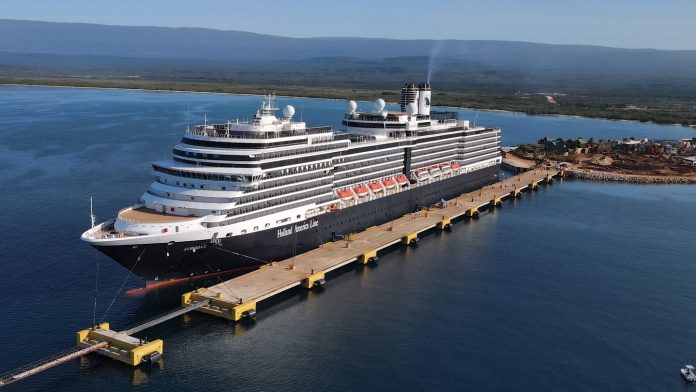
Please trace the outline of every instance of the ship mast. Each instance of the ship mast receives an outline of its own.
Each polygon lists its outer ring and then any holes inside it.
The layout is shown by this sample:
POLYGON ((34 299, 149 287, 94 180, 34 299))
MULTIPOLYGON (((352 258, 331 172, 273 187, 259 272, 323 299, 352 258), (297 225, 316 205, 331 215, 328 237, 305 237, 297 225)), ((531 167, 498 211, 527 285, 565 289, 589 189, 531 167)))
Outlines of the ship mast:
POLYGON ((92 196, 90 196, 90 213, 91 223, 91 227, 94 228, 96 224, 96 217, 93 212, 93 203, 92 196))

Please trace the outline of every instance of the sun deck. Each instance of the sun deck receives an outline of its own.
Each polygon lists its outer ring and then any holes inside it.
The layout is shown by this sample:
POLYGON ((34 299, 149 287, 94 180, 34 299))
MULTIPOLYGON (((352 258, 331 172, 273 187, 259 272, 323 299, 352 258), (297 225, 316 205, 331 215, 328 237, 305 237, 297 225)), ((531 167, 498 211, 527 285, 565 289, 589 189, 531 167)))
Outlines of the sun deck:
POLYGON ((200 218, 195 216, 191 217, 187 217, 162 213, 145 207, 140 207, 133 209, 128 209, 121 211, 118 215, 119 218, 127 222, 146 223, 171 223, 188 221, 200 218))

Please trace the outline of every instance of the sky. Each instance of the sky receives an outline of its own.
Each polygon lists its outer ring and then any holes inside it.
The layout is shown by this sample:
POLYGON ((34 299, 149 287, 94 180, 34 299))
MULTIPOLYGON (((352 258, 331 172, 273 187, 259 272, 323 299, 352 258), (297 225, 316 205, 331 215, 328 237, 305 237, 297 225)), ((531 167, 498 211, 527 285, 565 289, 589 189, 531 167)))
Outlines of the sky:
POLYGON ((248 1, 226 0, 18 0, 0 0, 0 19, 18 19, 63 22, 77 22, 134 26, 203 27, 296 37, 370 37, 408 39, 502 40, 565 44, 585 44, 627 48, 696 49, 696 0, 544 0, 418 0, 343 0, 339 1, 323 0, 260 0, 248 1))

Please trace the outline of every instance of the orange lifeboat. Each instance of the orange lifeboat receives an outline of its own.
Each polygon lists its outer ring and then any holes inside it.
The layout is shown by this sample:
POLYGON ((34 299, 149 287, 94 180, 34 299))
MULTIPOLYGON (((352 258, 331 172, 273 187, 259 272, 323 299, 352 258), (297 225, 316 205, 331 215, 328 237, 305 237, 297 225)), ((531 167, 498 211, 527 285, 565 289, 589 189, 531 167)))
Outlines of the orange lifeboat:
POLYGON ((432 177, 437 177, 441 175, 442 173, 439 167, 437 166, 432 166, 427 169, 432 177))
POLYGON ((452 162, 450 165, 453 171, 454 169, 455 171, 459 169, 460 167, 460 165, 456 162, 452 162))
POLYGON ((342 189, 337 192, 338 197, 342 200, 345 201, 351 200, 353 198, 354 194, 350 189, 342 189))
POLYGON ((369 186, 370 190, 375 193, 380 192, 383 190, 382 185, 378 182, 372 182, 374 183, 370 183, 369 186))
POLYGON ((418 181, 422 181, 428 179, 430 175, 429 174, 428 170, 424 168, 420 169, 418 169, 414 171, 415 176, 418 181))
POLYGON ((391 189, 395 187, 396 185, 396 183, 393 178, 387 178, 383 180, 382 183, 386 189, 391 189))
POLYGON ((369 194, 369 190, 366 186, 361 184, 362 185, 360 185, 353 187, 353 190, 358 197, 362 197, 367 195, 369 194))
POLYGON ((451 173, 452 169, 450 164, 446 163, 440 165, 440 170, 445 174, 451 173))
POLYGON ((409 184, 408 178, 405 175, 401 174, 396 177, 396 181, 400 186, 404 186, 409 184))

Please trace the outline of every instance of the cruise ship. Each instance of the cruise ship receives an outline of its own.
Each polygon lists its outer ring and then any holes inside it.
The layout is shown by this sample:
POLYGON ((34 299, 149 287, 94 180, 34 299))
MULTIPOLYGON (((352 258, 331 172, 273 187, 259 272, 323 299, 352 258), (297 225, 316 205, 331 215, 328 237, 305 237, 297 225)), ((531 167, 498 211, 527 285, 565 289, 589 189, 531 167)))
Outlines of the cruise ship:
POLYGON ((152 163, 154 181, 134 205, 120 210, 114 219, 97 224, 82 234, 81 238, 149 283, 254 269, 268 263, 285 259, 375 225, 383 224, 418 209, 481 187, 496 180, 501 162, 499 129, 476 126, 458 118, 457 113, 431 111, 431 88, 429 84, 407 84, 402 87, 398 111, 387 110, 383 99, 378 99, 366 110, 359 110, 355 101, 348 101, 341 129, 336 131, 329 127, 309 127, 302 121, 293 120, 295 109, 288 105, 279 112, 273 96, 266 96, 252 120, 199 125, 187 129, 179 144, 174 147, 172 159, 152 163))

